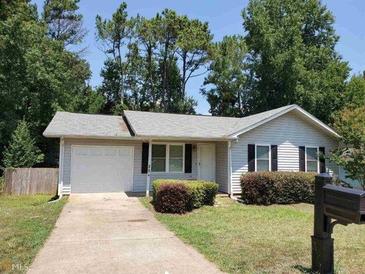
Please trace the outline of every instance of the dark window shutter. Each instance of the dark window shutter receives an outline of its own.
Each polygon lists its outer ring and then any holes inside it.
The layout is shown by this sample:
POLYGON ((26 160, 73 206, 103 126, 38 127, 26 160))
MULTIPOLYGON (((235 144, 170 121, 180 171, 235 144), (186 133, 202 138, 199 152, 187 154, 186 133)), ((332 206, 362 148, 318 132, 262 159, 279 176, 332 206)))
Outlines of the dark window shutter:
POLYGON ((319 147, 319 153, 320 169, 320 173, 324 173, 326 172, 325 159, 325 147, 319 147))
POLYGON ((148 169, 148 159, 149 147, 149 143, 143 143, 142 146, 142 165, 141 170, 142 174, 143 174, 147 173, 148 169))
POLYGON ((271 145, 271 171, 277 171, 278 169, 278 149, 277 145, 271 145))
POLYGON ((248 144, 248 171, 250 172, 254 172, 255 170, 255 145, 253 144, 248 144))
POLYGON ((185 144, 185 173, 192 173, 192 144, 185 144))
POLYGON ((299 146, 299 171, 305 171, 305 146, 299 146))

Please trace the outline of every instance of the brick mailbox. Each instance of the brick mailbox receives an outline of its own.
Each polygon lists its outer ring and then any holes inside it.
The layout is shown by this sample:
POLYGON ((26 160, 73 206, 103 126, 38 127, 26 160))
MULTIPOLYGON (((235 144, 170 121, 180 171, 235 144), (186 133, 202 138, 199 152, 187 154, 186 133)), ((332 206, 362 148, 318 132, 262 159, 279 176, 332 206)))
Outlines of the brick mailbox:
POLYGON ((331 218, 336 219, 339 223, 346 224, 352 223, 359 224, 365 224, 365 191, 360 190, 347 188, 333 185, 326 185, 323 187, 324 195, 324 199, 323 203, 324 209, 324 214, 331 218))

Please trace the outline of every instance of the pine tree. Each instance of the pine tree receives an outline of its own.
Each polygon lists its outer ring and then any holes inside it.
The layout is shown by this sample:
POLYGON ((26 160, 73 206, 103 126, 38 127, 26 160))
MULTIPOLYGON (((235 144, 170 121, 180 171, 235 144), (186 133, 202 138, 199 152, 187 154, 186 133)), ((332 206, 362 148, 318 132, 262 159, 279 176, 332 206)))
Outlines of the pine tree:
POLYGON ((35 144, 35 140, 31 137, 27 122, 23 120, 19 122, 19 123, 12 135, 9 146, 5 149, 3 163, 5 167, 14 167, 12 168, 21 167, 31 167, 38 163, 40 163, 43 161, 44 157, 40 150, 35 144))

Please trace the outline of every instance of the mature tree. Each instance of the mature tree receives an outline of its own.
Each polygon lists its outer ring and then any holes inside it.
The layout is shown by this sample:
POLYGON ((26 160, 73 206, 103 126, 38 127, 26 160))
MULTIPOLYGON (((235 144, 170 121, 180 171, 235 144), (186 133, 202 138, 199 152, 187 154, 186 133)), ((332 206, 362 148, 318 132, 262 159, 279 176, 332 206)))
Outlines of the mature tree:
POLYGON ((176 43, 177 49, 177 53, 180 59, 181 63, 181 83, 182 95, 185 96, 186 94, 186 85, 190 78, 199 76, 203 73, 198 73, 198 70, 208 63, 208 54, 211 44, 212 36, 209 30, 208 23, 204 23, 198 20, 194 19, 190 20, 187 16, 180 16, 180 26, 178 30, 176 43))
MULTIPOLYGON (((143 63, 141 66, 142 71, 139 72, 142 74, 143 84, 143 89, 146 96, 144 97, 149 98, 148 104, 150 110, 158 110, 158 102, 160 94, 157 88, 158 82, 158 61, 156 57, 157 52, 158 35, 159 31, 159 27, 158 27, 160 19, 158 18, 147 19, 143 17, 136 17, 136 42, 139 48, 139 55, 141 55, 143 63)), ((140 103, 141 105, 145 105, 145 103, 140 103)))
POLYGON ((128 62, 123 53, 128 50, 128 45, 131 38, 133 27, 132 21, 128 19, 126 8, 127 8, 127 4, 123 2, 113 14, 111 19, 103 19, 99 14, 96 18, 97 38, 102 45, 104 51, 108 57, 104 64, 104 67, 101 74, 103 77, 103 83, 99 90, 107 99, 106 105, 110 108, 103 111, 107 112, 116 112, 116 109, 123 109, 127 108, 125 101, 127 95, 126 88, 126 82, 128 62))
POLYGON ((160 111, 171 113, 195 113, 195 108, 197 104, 193 98, 184 96, 181 92, 182 84, 180 76, 180 71, 175 58, 171 57, 167 60, 160 61, 159 69, 159 73, 160 79, 158 86, 159 90, 163 90, 166 84, 169 90, 165 93, 161 99, 161 104, 157 104, 158 107, 160 107, 160 111), (168 72, 168 77, 164 79, 164 72, 166 69, 168 72))
POLYGON ((83 39, 86 34, 86 30, 82 27, 82 15, 77 12, 79 8, 78 4, 80 0, 45 0, 43 8, 43 12, 42 16, 44 20, 48 26, 48 32, 51 38, 58 40, 63 42, 65 46, 78 44, 82 42, 83 39))
POLYGON ((244 26, 247 33, 245 37, 248 48, 251 53, 252 67, 255 79, 253 96, 251 104, 253 112, 258 112, 293 103, 298 104, 325 122, 329 121, 332 112, 339 109, 341 105, 341 96, 349 70, 347 63, 342 61, 335 49, 338 38, 334 29, 334 18, 328 9, 318 0, 251 0, 243 12, 244 26))
POLYGON ((105 96, 106 103, 103 112, 110 113, 119 113, 124 109, 150 110, 172 112, 193 112, 197 102, 186 95, 186 86, 190 78, 199 75, 200 71, 208 61, 207 56, 211 39, 208 25, 197 20, 191 20, 185 16, 181 16, 168 9, 150 19, 139 16, 129 19, 126 10, 126 4, 122 3, 109 21, 98 16, 96 22, 98 32, 97 36, 108 56, 102 71, 103 82, 98 91, 105 96))
POLYGON ((362 185, 365 190, 365 105, 355 108, 346 108, 336 115, 334 125, 337 131, 341 136, 341 140, 338 146, 334 151, 331 158, 340 166, 344 167, 347 172, 348 177, 354 180, 358 180, 362 185))
POLYGON ((201 73, 197 72, 208 62, 208 53, 212 38, 207 23, 203 23, 198 20, 190 19, 186 16, 177 15, 174 10, 165 9, 161 14, 157 14, 153 20, 156 22, 158 42, 157 45, 159 55, 158 57, 160 64, 160 73, 162 84, 161 90, 162 94, 162 106, 166 109, 175 108, 169 104, 173 102, 184 105, 194 101, 186 96, 186 86, 189 80, 193 77, 199 76, 201 73), (171 75, 169 74, 170 64, 172 59, 175 59, 180 71, 180 98, 187 98, 185 102, 172 101, 172 94, 169 85, 171 75))
MULTIPOLYGON (((36 137, 36 141, 40 148, 49 155, 53 155, 51 142, 42 138, 42 132, 48 124, 57 110, 74 111, 97 111, 97 103, 101 101, 90 88, 87 83, 91 73, 88 64, 74 53, 65 50, 63 43, 49 38, 47 34, 47 28, 38 18, 35 7, 24 0, 12 1, 12 11, 2 16, 0 22, 0 114, 0 154, 8 144, 11 134, 16 127, 18 121, 23 119, 28 122, 32 135, 36 137)), ((46 158, 47 164, 54 164, 56 159, 46 158)))
POLYGON ((344 99, 343 101, 345 106, 352 107, 358 107, 365 106, 365 74, 361 75, 354 75, 347 84, 345 90, 344 95, 344 99))
POLYGON ((3 162, 5 167, 11 167, 15 168, 20 167, 31 167, 43 161, 44 157, 39 148, 35 144, 35 140, 31 136, 28 126, 27 121, 21 120, 12 135, 9 146, 5 149, 3 162))
POLYGON ((248 88, 249 77, 248 65, 246 60, 247 56, 247 49, 244 40, 241 36, 225 36, 221 42, 215 43, 212 49, 210 58, 211 62, 209 69, 209 74, 205 77, 204 86, 201 91, 210 105, 210 112, 212 115, 223 116, 230 116, 243 117, 248 111, 248 103, 250 94, 248 88))

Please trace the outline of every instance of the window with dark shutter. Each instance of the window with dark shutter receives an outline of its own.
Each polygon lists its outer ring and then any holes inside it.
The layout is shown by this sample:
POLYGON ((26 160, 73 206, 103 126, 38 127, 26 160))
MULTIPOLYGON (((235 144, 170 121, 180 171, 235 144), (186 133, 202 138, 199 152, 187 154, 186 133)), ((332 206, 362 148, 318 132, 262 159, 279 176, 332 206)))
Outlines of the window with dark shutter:
POLYGON ((254 172, 255 170, 255 145, 253 144, 248 144, 248 171, 250 172, 254 172))
POLYGON ((143 143, 142 146, 142 159, 141 172, 142 174, 146 174, 148 170, 148 159, 149 147, 149 143, 143 143))
POLYGON ((192 173, 192 144, 185 144, 185 173, 192 173))
POLYGON ((278 149, 277 145, 271 145, 271 171, 277 171, 278 169, 278 149))
POLYGON ((299 171, 303 171, 304 173, 305 169, 305 146, 299 146, 299 171))
POLYGON ((326 172, 325 159, 325 147, 319 147, 319 151, 320 153, 319 157, 320 165, 320 173, 324 173, 326 172))

